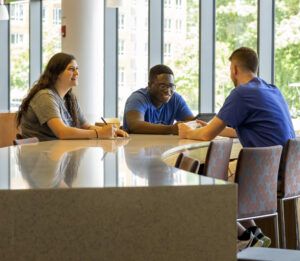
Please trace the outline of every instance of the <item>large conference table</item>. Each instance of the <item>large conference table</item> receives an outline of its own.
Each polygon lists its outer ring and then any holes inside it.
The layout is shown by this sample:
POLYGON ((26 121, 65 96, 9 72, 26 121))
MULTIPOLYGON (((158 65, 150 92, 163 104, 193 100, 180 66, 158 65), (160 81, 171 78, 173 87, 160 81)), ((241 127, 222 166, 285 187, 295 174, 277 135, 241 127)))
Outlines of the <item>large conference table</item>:
POLYGON ((0 171, 0 260, 178 260, 236 260, 236 214, 237 188, 235 184, 198 175, 177 169, 172 165, 179 152, 186 150, 203 161, 209 143, 189 140, 182 140, 172 135, 131 135, 129 139, 103 140, 61 140, 1 148, 0 153, 1 164, 0 171))

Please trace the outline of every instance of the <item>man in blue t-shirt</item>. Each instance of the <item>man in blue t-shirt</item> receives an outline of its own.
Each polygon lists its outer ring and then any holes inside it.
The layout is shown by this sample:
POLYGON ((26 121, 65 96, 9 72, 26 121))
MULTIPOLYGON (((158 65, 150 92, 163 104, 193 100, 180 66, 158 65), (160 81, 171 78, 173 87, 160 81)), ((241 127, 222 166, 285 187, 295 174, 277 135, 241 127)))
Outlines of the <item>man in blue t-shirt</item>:
POLYGON ((211 140, 218 135, 229 137, 238 137, 243 147, 260 147, 278 145, 285 145, 288 139, 295 138, 295 134, 291 118, 287 104, 279 89, 275 86, 267 83, 257 76, 258 64, 258 58, 256 53, 252 49, 245 47, 241 47, 233 52, 229 59, 231 63, 230 69, 231 77, 235 87, 225 101, 218 114, 207 124, 203 122, 204 127, 194 130, 183 124, 179 124, 179 137, 184 138, 203 140, 211 140))
MULTIPOLYGON (((241 47, 233 52, 229 59, 231 63, 230 68, 230 75, 235 87, 227 98, 219 112, 208 124, 202 122, 203 128, 193 130, 185 124, 179 124, 179 136, 183 138, 203 140, 211 140, 218 135, 230 137, 238 137, 243 147, 263 147, 267 146, 280 145, 284 146, 288 139, 296 138, 287 104, 278 88, 274 85, 268 84, 263 80, 257 76, 258 64, 258 58, 256 52, 249 48, 241 47)), ((238 236, 239 242, 245 241, 248 246, 261 246, 268 247, 271 243, 270 238, 264 235, 260 229, 256 226, 255 221, 251 220, 243 223, 243 226, 238 222, 238 236)))
POLYGON ((178 134, 178 121, 188 121, 194 119, 194 116, 184 100, 179 94, 175 92, 176 87, 174 83, 174 76, 172 71, 169 67, 160 64, 155 66, 150 69, 148 87, 140 89, 132 93, 126 102, 125 108, 123 125, 124 129, 131 133, 150 134, 178 134), (177 122, 174 124, 175 119, 177 122))

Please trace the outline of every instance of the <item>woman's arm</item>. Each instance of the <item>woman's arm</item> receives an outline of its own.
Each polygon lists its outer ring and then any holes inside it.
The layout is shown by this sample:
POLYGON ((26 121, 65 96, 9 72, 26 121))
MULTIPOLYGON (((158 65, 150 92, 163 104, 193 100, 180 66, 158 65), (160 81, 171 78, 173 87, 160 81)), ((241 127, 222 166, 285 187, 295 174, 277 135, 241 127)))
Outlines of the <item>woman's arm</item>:
POLYGON ((81 129, 91 130, 95 128, 92 127, 96 127, 95 126, 88 123, 83 123, 85 124, 81 125, 81 129))
POLYGON ((83 129, 74 127, 70 127, 64 124, 62 120, 59 118, 51 118, 47 123, 49 127, 58 139, 77 139, 106 138, 111 138, 115 136, 114 130, 112 126, 107 125, 109 126, 99 127, 95 126, 95 128, 91 129, 83 129))
POLYGON ((62 120, 59 118, 52 118, 52 119, 47 122, 47 123, 49 127, 58 139, 87 139, 98 138, 98 139, 105 138, 112 138, 118 136, 124 137, 128 137, 128 134, 125 132, 112 126, 113 125, 108 125, 101 127, 85 124, 82 126, 83 128, 70 127, 64 124, 62 120))
MULTIPOLYGON (((114 137, 129 137, 128 133, 115 126, 113 125, 115 124, 108 124, 113 126, 113 129, 114 137)), ((82 126, 82 128, 90 130, 95 130, 99 131, 99 129, 103 130, 103 127, 101 127, 93 125, 86 124, 82 126)))

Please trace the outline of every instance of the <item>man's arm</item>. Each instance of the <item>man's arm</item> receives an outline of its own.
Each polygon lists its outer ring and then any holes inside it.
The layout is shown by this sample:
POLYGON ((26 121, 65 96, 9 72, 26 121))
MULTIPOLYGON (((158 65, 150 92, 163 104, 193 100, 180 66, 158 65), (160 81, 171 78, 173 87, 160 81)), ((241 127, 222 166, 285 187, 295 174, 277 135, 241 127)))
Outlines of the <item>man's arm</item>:
POLYGON ((191 115, 187 116, 186 116, 183 121, 192 121, 196 119, 195 116, 191 115))
MULTIPOLYGON (((224 137, 228 137, 235 138, 237 137, 237 133, 236 133, 235 129, 234 129, 230 127, 226 127, 219 135, 224 137)), ((201 124, 201 126, 207 126, 208 123, 202 120, 198 119, 196 120, 198 124, 201 124)))
POLYGON ((144 118, 143 114, 137 111, 128 111, 125 115, 128 128, 130 133, 143 134, 178 134, 178 129, 177 124, 171 125, 156 124, 150 123, 145 121, 144 118))
POLYGON ((179 136, 182 138, 201 140, 208 141, 214 139, 217 135, 221 135, 227 137, 236 137, 236 135, 235 131, 231 128, 226 128, 226 123, 216 116, 207 124, 207 125, 198 129, 192 129, 184 124, 179 124, 178 129, 179 127, 179 136))
POLYGON ((237 133, 236 133, 235 129, 234 129, 230 127, 226 127, 219 135, 225 137, 235 138, 237 137, 237 133))

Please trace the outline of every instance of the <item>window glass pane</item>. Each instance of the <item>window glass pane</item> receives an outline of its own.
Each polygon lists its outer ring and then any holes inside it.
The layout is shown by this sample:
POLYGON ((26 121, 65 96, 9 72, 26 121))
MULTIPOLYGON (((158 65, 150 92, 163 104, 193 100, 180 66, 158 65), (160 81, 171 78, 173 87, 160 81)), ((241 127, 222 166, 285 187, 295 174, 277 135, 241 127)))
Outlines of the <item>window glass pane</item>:
POLYGON ((182 95, 194 113, 198 112, 199 86, 199 0, 172 0, 164 0, 164 64, 168 66, 173 70, 177 89, 176 91, 182 95))
POLYGON ((230 64, 228 59, 231 53, 237 48, 244 46, 249 47, 257 51, 257 0, 216 0, 216 41, 215 52, 216 56, 215 75, 215 111, 217 112, 223 104, 226 98, 234 86, 230 78, 230 64))
POLYGON ((299 57, 300 43, 300 28, 299 24, 300 18, 300 0, 276 0, 275 13, 275 83, 281 90, 289 105, 290 110, 294 123, 296 129, 300 129, 300 61, 299 57))
POLYGON ((17 110, 23 98, 27 92, 29 87, 29 0, 25 1, 10 2, 10 10, 11 14, 10 19, 10 83, 10 110, 15 111, 17 110))
POLYGON ((42 56, 43 64, 43 68, 45 67, 51 57, 56 53, 61 51, 61 0, 43 0, 42 5, 43 3, 42 12, 42 26, 43 30, 42 32, 43 58, 42 56))
POLYGON ((133 91, 147 86, 148 67, 148 1, 138 1, 128 0, 123 6, 119 8, 118 17, 118 62, 118 116, 122 121, 124 110, 126 100, 133 91))

